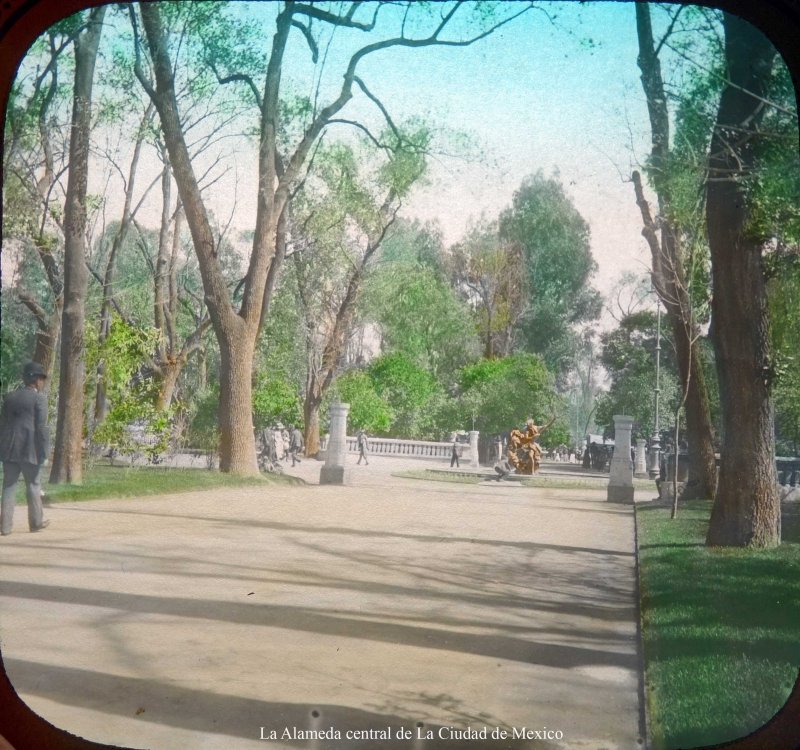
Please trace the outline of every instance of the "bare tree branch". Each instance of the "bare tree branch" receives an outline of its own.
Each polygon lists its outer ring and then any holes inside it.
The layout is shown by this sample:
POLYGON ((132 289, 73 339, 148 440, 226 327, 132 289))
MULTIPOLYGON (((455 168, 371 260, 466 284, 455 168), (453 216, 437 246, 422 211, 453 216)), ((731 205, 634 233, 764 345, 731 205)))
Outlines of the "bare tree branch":
POLYGON ((290 25, 300 29, 307 42, 311 52, 312 58, 312 62, 316 64, 318 60, 319 52, 316 42, 313 37, 309 27, 294 18, 290 25))

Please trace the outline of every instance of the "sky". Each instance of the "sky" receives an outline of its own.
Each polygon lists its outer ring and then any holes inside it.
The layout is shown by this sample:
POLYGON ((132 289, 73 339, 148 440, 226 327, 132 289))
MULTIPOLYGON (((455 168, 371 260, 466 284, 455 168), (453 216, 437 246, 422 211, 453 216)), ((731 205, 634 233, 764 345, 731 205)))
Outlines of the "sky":
MULTIPOLYGON (((385 104, 396 122, 422 116, 441 132, 447 153, 433 158, 428 184, 415 190, 402 212, 406 217, 439 222, 447 244, 458 241, 474 220, 498 217, 526 176, 541 170, 548 176, 558 174, 567 194, 590 226, 592 251, 599 267, 593 283, 601 290, 609 290, 624 271, 647 272, 649 252, 641 236, 641 219, 629 180, 632 169, 640 165, 649 149, 649 123, 636 63, 638 49, 633 4, 609 2, 583 3, 541 3, 547 13, 531 11, 473 46, 388 50, 365 58, 358 72, 372 92, 385 104), (456 132, 466 136, 471 146, 460 155, 450 142, 456 132)), ((286 70, 285 79, 296 91, 312 94, 316 82, 300 38, 299 55, 286 70)), ((322 91, 337 91, 350 45, 338 36, 328 56, 322 91)), ((381 126, 381 114, 359 93, 340 114, 381 126)), ((236 188, 239 215, 254 215, 253 178, 249 175, 236 188)), ((261 12, 257 4, 246 4, 240 13, 261 12)), ((352 41, 363 43, 364 36, 351 32, 352 41)))
MULTIPOLYGON (((507 206, 525 177, 542 169, 546 176, 556 175, 591 229, 591 248, 599 269, 592 283, 607 292, 623 272, 647 272, 649 252, 641 235, 641 220, 629 179, 632 169, 640 166, 649 148, 649 123, 636 63, 637 47, 634 3, 608 1, 596 3, 540 3, 541 9, 529 12, 469 47, 394 48, 365 57, 357 72, 374 94, 385 104, 395 122, 422 117, 436 129, 443 152, 433 157, 427 185, 417 188, 402 210, 404 217, 438 222, 448 245, 459 240, 473 221, 495 218, 507 206), (454 144, 456 134, 470 144, 465 150, 454 144)), ((284 87, 297 93, 313 95, 318 85, 322 101, 338 92, 351 51, 374 38, 357 31, 339 30, 320 47, 326 65, 313 67, 303 35, 294 30, 284 67, 284 87)), ((207 204, 222 222, 231 218, 232 230, 250 230, 254 224, 256 185, 254 144, 226 143, 226 172, 207 194, 207 204)), ((278 5, 268 2, 233 5, 237 15, 260 30, 265 52, 269 47, 278 5)), ((360 120, 377 130, 383 126, 382 114, 359 90, 339 116, 360 120)), ((454 17, 453 34, 473 35, 476 26, 468 21, 471 6, 464 5, 454 17)), ((161 201, 155 190, 151 202, 138 217, 143 224, 157 227, 161 201)), ((103 192, 109 166, 93 165, 89 192, 103 192)), ((147 185, 160 169, 157 159, 145 156, 139 185, 147 185)), ((116 219, 119 212, 112 190, 105 221, 116 219)), ((500 17, 522 7, 518 2, 499 3, 500 17)), ((430 12, 436 14, 442 6, 433 3, 430 12)), ((654 25, 665 23, 655 12, 654 25)), ((367 4, 359 17, 369 16, 367 4)), ((342 125, 333 134, 344 135, 342 125)))

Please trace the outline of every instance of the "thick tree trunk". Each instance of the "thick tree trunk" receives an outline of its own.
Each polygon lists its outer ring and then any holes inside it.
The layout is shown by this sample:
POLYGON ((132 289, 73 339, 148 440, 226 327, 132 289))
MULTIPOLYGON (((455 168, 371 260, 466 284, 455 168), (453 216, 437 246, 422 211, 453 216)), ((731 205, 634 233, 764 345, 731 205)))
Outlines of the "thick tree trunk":
POLYGON ((84 324, 85 300, 88 282, 85 255, 86 201, 93 78, 105 7, 92 9, 88 28, 75 40, 75 76, 70 144, 70 164, 64 215, 65 245, 64 300, 61 340, 61 357, 58 418, 50 483, 66 482, 77 483, 82 482, 82 455, 85 365, 84 324))
POLYGON ((219 419, 220 441, 220 471, 246 475, 255 475, 259 473, 257 461, 252 414, 252 370, 254 354, 254 336, 244 335, 220 341, 220 351, 221 357, 219 419))
MULTIPOLYGON (((258 473, 252 417, 252 368, 269 263, 274 253, 279 212, 265 196, 271 195, 275 176, 274 149, 262 148, 260 159, 260 185, 254 245, 244 286, 242 307, 238 313, 234 310, 226 281, 217 259, 218 250, 184 136, 175 91, 172 67, 159 7, 155 4, 142 4, 141 12, 156 81, 155 91, 137 63, 136 73, 157 107, 173 174, 198 260, 209 314, 221 353, 219 421, 220 437, 220 471, 252 475, 258 473), (264 164, 270 165, 266 173, 264 164)), ((271 85, 278 86, 282 52, 270 59, 270 66, 279 69, 271 85)), ((283 21, 283 38, 288 35, 289 19, 283 21)), ((269 117, 276 114, 270 108, 269 117)))
POLYGON ((712 260, 712 325, 723 418, 723 439, 718 487, 707 537, 708 545, 768 547, 780 544, 780 508, 774 460, 774 428, 770 389, 771 380, 767 299, 762 266, 762 241, 748 234, 748 187, 742 180, 753 164, 753 149, 759 138, 757 131, 765 105, 763 101, 776 50, 759 31, 735 16, 725 15, 724 22, 729 83, 723 91, 710 149, 707 189, 707 227, 712 260))

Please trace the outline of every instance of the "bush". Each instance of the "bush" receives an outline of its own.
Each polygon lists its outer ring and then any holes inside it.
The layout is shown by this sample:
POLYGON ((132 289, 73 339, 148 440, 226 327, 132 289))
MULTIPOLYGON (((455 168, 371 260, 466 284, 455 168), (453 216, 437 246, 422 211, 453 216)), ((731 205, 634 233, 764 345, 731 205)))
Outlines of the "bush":
POLYGON ((298 424, 302 422, 302 407, 299 394, 293 384, 281 377, 272 375, 263 376, 253 393, 253 414, 254 426, 258 431, 280 422, 287 424, 298 424))

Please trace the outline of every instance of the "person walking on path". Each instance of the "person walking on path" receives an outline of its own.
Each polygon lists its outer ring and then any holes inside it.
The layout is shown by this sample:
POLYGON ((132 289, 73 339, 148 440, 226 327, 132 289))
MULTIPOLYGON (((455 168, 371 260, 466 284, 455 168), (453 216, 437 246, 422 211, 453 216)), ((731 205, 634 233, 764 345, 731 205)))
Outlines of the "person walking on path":
POLYGON ((454 465, 458 468, 460 468, 459 457, 459 449, 456 438, 452 442, 452 446, 450 466, 452 468, 454 465))
POLYGON ((360 464, 363 457, 366 466, 368 464, 367 454, 369 447, 369 445, 367 436, 363 429, 358 431, 357 438, 357 445, 359 452, 359 458, 357 463, 360 464))
POLYGON ((291 429, 290 447, 289 451, 292 459, 292 466, 294 467, 296 463, 302 462, 298 455, 304 449, 304 443, 302 434, 298 426, 291 429))
POLYGON ((3 464, 3 479, 2 498, 0 502, 0 534, 7 535, 12 533, 17 484, 21 473, 26 483, 29 528, 31 532, 38 532, 49 525, 49 521, 43 519, 40 474, 49 454, 49 435, 47 421, 47 399, 42 392, 47 375, 40 363, 30 362, 23 367, 24 387, 10 393, 5 397, 0 414, 0 458, 3 464))

